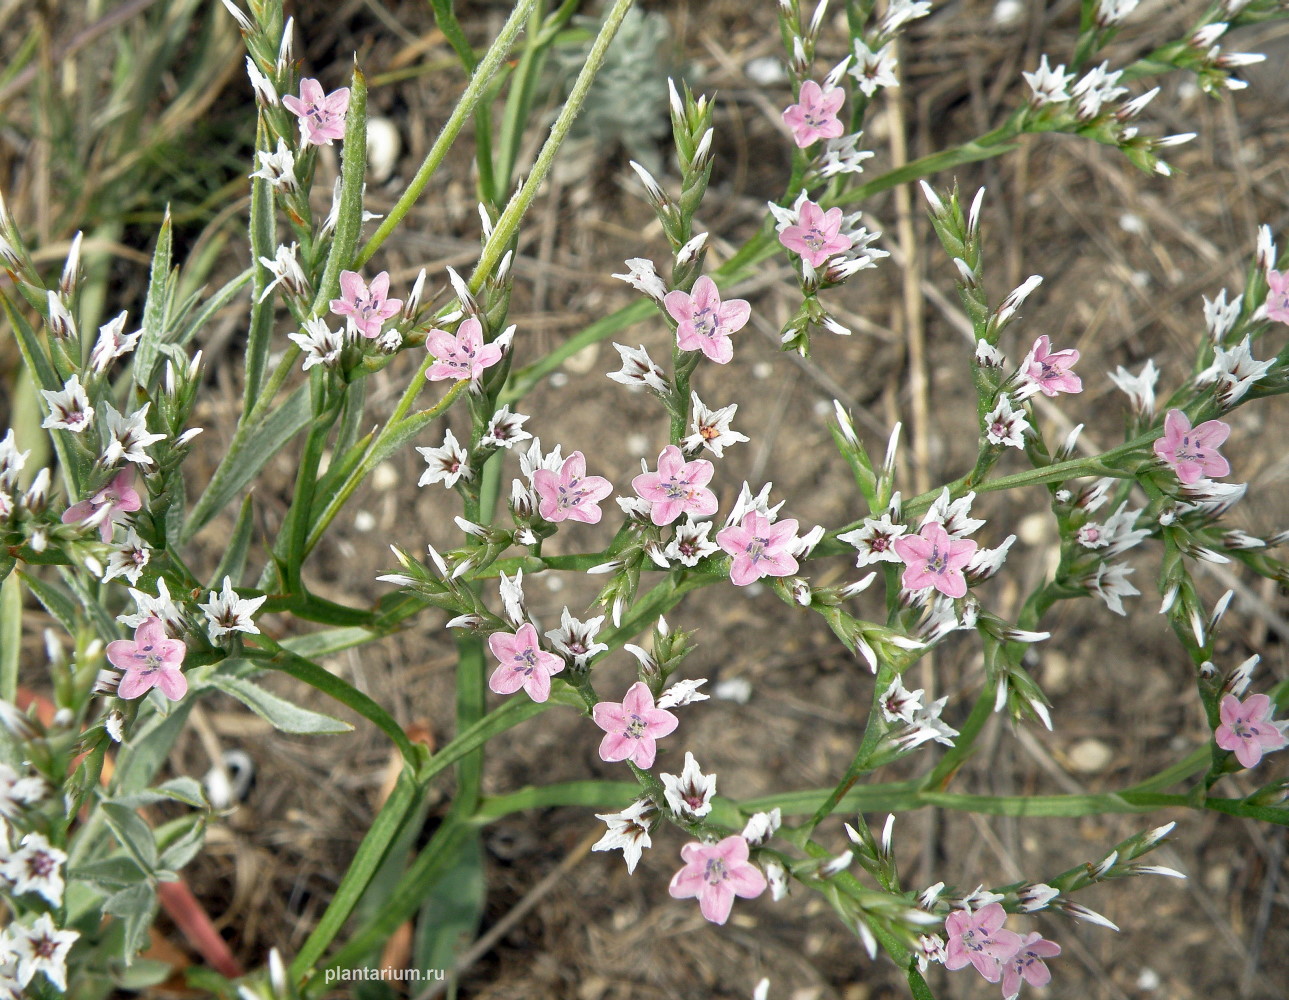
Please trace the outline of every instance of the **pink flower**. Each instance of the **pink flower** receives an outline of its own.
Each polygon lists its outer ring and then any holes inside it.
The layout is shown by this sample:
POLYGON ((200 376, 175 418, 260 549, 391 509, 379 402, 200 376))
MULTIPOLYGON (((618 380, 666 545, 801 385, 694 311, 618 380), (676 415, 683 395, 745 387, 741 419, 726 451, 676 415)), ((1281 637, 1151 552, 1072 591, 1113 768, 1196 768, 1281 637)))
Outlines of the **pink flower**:
POLYGON ((669 887, 670 896, 678 899, 698 897, 702 917, 716 924, 725 924, 731 911, 734 898, 755 898, 767 889, 767 880, 760 870, 749 861, 749 844, 743 836, 733 835, 713 844, 692 842, 681 848, 681 855, 686 865, 672 877, 669 887))
POLYGON ((1000 903, 992 903, 974 912, 956 910, 946 918, 947 943, 945 965, 949 970, 961 969, 970 964, 989 982, 999 982, 1003 974, 1003 964, 1015 956, 1023 943, 1020 935, 1001 928, 1007 916, 1000 903))
POLYGON ((791 550, 796 538, 798 523, 794 518, 771 523, 769 518, 755 511, 751 511, 744 515, 739 524, 725 527, 718 532, 716 538, 718 545, 732 557, 730 579, 736 586, 745 586, 765 576, 782 577, 797 573, 798 563, 791 550))
POLYGON ((1265 304, 1266 314, 1269 319, 1289 324, 1289 271, 1283 273, 1274 269, 1269 269, 1267 273, 1267 280, 1269 289, 1265 304))
POLYGON ((188 682, 179 669, 187 650, 183 641, 167 638, 164 624, 159 618, 151 617, 144 620, 136 630, 134 640, 115 640, 107 645, 106 656, 113 665, 125 671, 117 692, 120 697, 127 700, 141 696, 155 686, 170 700, 177 701, 187 693, 188 682))
POLYGON ((684 461, 682 450, 674 445, 668 445, 659 456, 657 472, 647 472, 635 477, 631 483, 637 495, 652 504, 651 519, 658 526, 670 524, 686 512, 698 517, 714 514, 718 506, 717 497, 706 486, 714 474, 714 466, 706 460, 684 461))
POLYGON ((444 380, 479 379, 485 370, 501 360, 503 353, 502 347, 494 343, 484 344, 482 337, 482 326, 477 318, 471 317, 461 322, 455 335, 436 329, 431 329, 427 334, 426 347, 435 360, 425 376, 432 381, 444 380))
POLYGON ((783 121, 792 129, 794 139, 798 147, 804 149, 820 139, 837 138, 843 134, 844 127, 837 114, 844 102, 845 94, 841 88, 831 87, 825 90, 812 80, 807 80, 802 85, 799 96, 799 102, 787 108, 783 113, 783 121))
POLYGON ((840 233, 843 216, 842 209, 835 207, 824 212, 818 204, 808 200, 802 204, 796 225, 790 225, 783 229, 779 236, 781 244, 788 249, 797 253, 813 267, 818 268, 831 256, 849 249, 853 246, 853 239, 840 233))
POLYGON ((558 473, 545 469, 536 469, 533 474, 533 484, 540 499, 538 512, 546 521, 558 522, 570 519, 587 523, 598 523, 603 515, 597 503, 612 493, 612 484, 603 477, 586 475, 585 457, 581 451, 574 451, 562 464, 558 473))
POLYGON ((1021 979, 1035 987, 1047 986, 1051 979, 1051 973, 1042 959, 1059 956, 1061 947, 1054 942, 1043 939, 1040 933, 1032 932, 1021 939, 1020 949, 1010 958, 1003 961, 1002 993, 1005 998, 1014 998, 1020 993, 1021 979))
POLYGON ((946 596, 957 599, 966 595, 967 585, 963 570, 970 561, 977 548, 977 543, 968 539, 951 538, 941 522, 929 521, 921 527, 919 534, 902 536, 893 540, 892 547, 906 566, 902 579, 903 586, 911 591, 931 586, 946 596))
POLYGON ((1242 703, 1236 696, 1229 694, 1223 698, 1219 708, 1221 723, 1214 734, 1218 747, 1234 752, 1239 763, 1247 769, 1256 766, 1265 752, 1281 749, 1289 744, 1289 740, 1281 729, 1280 725, 1270 720, 1273 709, 1272 701, 1266 694, 1254 694, 1242 703))
POLYGON ((1082 391, 1081 379, 1069 370, 1079 359, 1081 353, 1073 348, 1057 352, 1051 351, 1050 337, 1044 335, 1038 337, 1022 365, 1022 377, 1049 398, 1061 392, 1077 393, 1082 391))
POLYGON ((737 299, 722 303, 716 284, 709 276, 698 277, 691 294, 680 290, 670 291, 663 300, 666 310, 679 324, 676 332, 679 349, 688 351, 701 350, 706 357, 719 364, 727 364, 732 358, 731 334, 741 329, 750 317, 750 306, 746 300, 737 299))
POLYGON ((289 94, 282 98, 282 105, 298 117, 303 143, 315 145, 331 145, 333 140, 344 138, 345 118, 349 102, 350 92, 348 88, 341 88, 325 96, 322 86, 316 79, 306 78, 301 81, 300 98, 289 94))
POLYGON ((1182 410, 1173 408, 1166 414, 1164 435, 1155 441, 1153 447, 1155 454, 1172 468, 1183 485, 1192 485, 1203 477, 1212 478, 1228 475, 1230 471, 1229 462, 1216 451, 1230 434, 1230 425, 1216 419, 1206 421, 1192 428, 1189 418, 1182 410))
POLYGON ((514 634, 498 632, 488 636, 488 648, 501 662, 489 679, 489 689, 498 694, 511 694, 523 687, 533 701, 540 703, 548 700, 551 688, 551 676, 563 670, 565 666, 564 660, 555 654, 541 650, 535 628, 531 623, 524 622, 514 634))
POLYGON ((127 469, 120 472, 102 489, 88 499, 73 505, 65 510, 61 517, 62 523, 75 523, 94 518, 98 521, 101 540, 106 543, 111 541, 113 525, 122 519, 116 515, 137 511, 141 508, 140 495, 132 488, 133 472, 127 469))
POLYGON ((678 725, 678 718, 668 710, 655 708, 652 693, 643 682, 637 681, 627 692, 622 703, 600 702, 593 707, 593 721, 606 732, 599 749, 600 759, 610 762, 630 760, 643 770, 653 766, 656 754, 656 741, 672 733, 678 725))
POLYGON ((366 338, 373 339, 380 335, 383 322, 399 312, 403 304, 402 300, 388 298, 389 278, 387 271, 380 272, 368 286, 357 272, 342 270, 340 278, 341 298, 330 301, 330 309, 334 314, 349 317, 350 325, 366 338))

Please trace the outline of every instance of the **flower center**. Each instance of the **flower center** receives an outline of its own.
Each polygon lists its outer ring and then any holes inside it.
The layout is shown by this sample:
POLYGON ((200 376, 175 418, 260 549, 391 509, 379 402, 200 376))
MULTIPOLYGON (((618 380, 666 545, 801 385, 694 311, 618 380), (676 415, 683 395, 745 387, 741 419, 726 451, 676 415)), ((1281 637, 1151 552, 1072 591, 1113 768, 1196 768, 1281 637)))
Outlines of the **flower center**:
POLYGON ((623 734, 629 738, 634 739, 642 739, 648 727, 648 723, 638 715, 632 713, 623 734))
POLYGON ((706 861, 704 876, 705 881, 714 886, 726 880, 729 876, 728 870, 724 860, 717 858, 713 858, 706 861))

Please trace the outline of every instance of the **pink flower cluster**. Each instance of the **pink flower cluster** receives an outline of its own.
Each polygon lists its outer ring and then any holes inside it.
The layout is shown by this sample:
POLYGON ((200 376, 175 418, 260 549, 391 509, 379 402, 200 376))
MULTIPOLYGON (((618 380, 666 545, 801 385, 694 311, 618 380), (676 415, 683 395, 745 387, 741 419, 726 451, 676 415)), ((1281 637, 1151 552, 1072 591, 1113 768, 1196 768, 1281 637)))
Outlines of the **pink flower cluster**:
POLYGON ((1018 995, 1023 981, 1035 987, 1046 986, 1052 978, 1044 960, 1061 954, 1060 946, 1034 932, 1024 937, 1003 927, 1007 915, 1000 904, 992 903, 973 912, 961 910, 952 913, 945 919, 948 938, 944 965, 951 970, 963 969, 970 964, 990 983, 1001 983, 1003 996, 1010 999, 1018 995))
POLYGON ((1229 463, 1217 450, 1230 434, 1230 425, 1215 419, 1206 421, 1193 428, 1187 416, 1181 409, 1170 409, 1165 419, 1165 434, 1153 444, 1154 453, 1173 470, 1183 485, 1192 485, 1201 479, 1225 476, 1230 472, 1229 463))

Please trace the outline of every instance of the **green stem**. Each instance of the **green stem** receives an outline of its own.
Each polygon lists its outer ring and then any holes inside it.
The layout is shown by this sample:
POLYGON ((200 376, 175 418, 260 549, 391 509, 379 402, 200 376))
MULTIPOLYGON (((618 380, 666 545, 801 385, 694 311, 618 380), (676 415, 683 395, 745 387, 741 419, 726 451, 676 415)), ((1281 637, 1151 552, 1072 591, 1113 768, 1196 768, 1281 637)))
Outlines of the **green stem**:
POLYGON ((447 153, 488 88, 492 79, 504 62, 514 41, 524 26, 537 0, 518 0, 498 36, 478 64, 460 100, 406 190, 356 257, 354 267, 361 267, 391 235, 419 198, 443 161, 447 153))

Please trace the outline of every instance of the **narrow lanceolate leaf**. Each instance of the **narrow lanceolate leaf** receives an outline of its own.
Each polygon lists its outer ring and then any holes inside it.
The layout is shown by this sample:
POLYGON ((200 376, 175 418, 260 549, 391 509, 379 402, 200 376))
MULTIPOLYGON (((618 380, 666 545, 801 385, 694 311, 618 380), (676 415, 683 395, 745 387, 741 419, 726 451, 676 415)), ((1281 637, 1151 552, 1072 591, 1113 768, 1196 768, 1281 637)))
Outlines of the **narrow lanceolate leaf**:
POLYGON ((0 698, 12 703, 16 697, 19 651, 21 647, 22 604, 20 579, 15 576, 8 576, 0 586, 0 698))
POLYGON ((352 731, 354 726, 324 714, 304 709, 261 688, 245 679, 224 676, 213 678, 212 683, 216 687, 240 701, 279 730, 288 733, 302 735, 338 734, 352 731))
POLYGON ((350 268, 355 258, 361 226, 366 155, 366 119, 367 89, 364 75, 355 67, 351 85, 342 158, 340 206, 332 244, 311 312, 314 316, 321 315, 330 301, 338 296, 340 272, 350 268))
POLYGON ((251 496, 247 495, 243 500, 240 512, 227 546, 214 573, 210 577, 210 587, 215 590, 226 575, 236 583, 240 581, 244 571, 253 528, 253 509, 251 496))
POLYGON ((279 407, 254 424, 251 429, 238 433, 202 495, 192 507, 179 542, 186 542, 226 505, 286 443, 310 421, 311 413, 308 386, 302 385, 279 407))
POLYGON ((160 346, 165 340, 169 308, 176 284, 175 278, 170 272, 172 253, 172 224, 168 206, 159 233, 152 261, 149 284, 143 312, 142 333, 134 354, 133 367, 134 382, 146 390, 153 390, 153 377, 160 354, 160 346))

